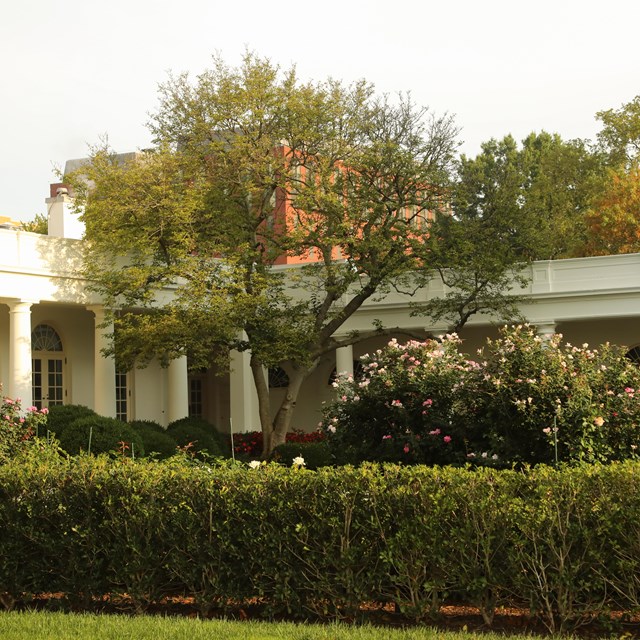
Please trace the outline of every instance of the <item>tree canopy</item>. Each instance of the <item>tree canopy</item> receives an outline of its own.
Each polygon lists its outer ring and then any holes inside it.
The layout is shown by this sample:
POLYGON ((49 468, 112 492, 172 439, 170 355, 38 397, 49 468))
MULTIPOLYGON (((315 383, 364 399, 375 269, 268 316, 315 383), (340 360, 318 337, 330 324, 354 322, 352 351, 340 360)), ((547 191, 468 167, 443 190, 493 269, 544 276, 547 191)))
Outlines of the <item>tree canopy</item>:
POLYGON ((509 318, 517 318, 519 297, 512 287, 527 284, 521 272, 525 264, 535 259, 549 259, 574 255, 583 244, 585 235, 584 216, 598 181, 599 161, 581 140, 563 141, 559 135, 542 132, 528 135, 519 146, 512 136, 484 143, 480 154, 474 158, 462 156, 457 164, 457 177, 451 189, 451 215, 437 217, 432 228, 429 268, 424 277, 440 276, 449 289, 445 296, 416 306, 416 313, 444 321, 457 332, 473 314, 483 312, 509 318))
POLYGON ((116 310, 117 356, 125 367, 158 356, 169 359, 188 352, 193 366, 204 366, 219 346, 250 351, 267 452, 284 440, 300 386, 321 360, 331 356, 335 348, 363 338, 352 335, 336 338, 344 322, 369 298, 407 279, 428 260, 427 217, 442 209, 448 195, 457 133, 451 116, 436 117, 404 95, 395 100, 376 95, 372 86, 363 80, 349 86, 334 80, 302 84, 293 69, 283 70, 249 52, 239 68, 230 68, 217 57, 212 68, 193 80, 186 74, 171 77, 160 89, 160 107, 150 120, 155 147, 121 163, 108 148, 97 148, 75 184, 86 227, 87 273, 110 307, 116 310), (288 364, 289 389, 273 420, 264 367, 288 364))

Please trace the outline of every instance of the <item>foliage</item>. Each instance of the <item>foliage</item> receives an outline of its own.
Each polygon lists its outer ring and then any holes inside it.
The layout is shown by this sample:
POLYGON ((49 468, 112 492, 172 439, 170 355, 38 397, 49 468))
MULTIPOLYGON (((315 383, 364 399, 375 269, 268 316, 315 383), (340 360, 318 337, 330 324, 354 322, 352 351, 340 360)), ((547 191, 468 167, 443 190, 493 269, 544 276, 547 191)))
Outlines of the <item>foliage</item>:
POLYGON ((215 457, 224 456, 226 448, 222 449, 219 443, 221 436, 216 434, 214 427, 199 419, 185 418, 174 422, 169 425, 166 433, 175 440, 179 447, 186 448, 191 453, 204 454, 215 457))
POLYGON ((640 370, 624 357, 623 349, 606 344, 592 350, 585 344, 577 346, 561 342, 562 336, 557 333, 549 342, 539 336, 532 327, 522 325, 503 329, 498 340, 488 340, 487 345, 480 355, 482 361, 477 386, 469 400, 477 423, 486 435, 487 446, 507 462, 553 462, 556 458, 561 461, 604 462, 638 457, 640 441, 640 402, 634 391, 640 387, 640 370))
POLYGON ((148 420, 133 420, 127 424, 139 434, 143 442, 145 454, 149 456, 152 455, 160 459, 168 458, 177 453, 177 442, 159 423, 148 420))
POLYGON ((206 432, 216 443, 221 455, 228 457, 230 454, 230 446, 227 436, 221 432, 213 425, 204 419, 190 416, 175 421, 169 424, 167 430, 172 430, 180 426, 194 427, 199 430, 206 432))
POLYGON ((42 214, 36 214, 32 220, 28 221, 22 222, 21 227, 24 230, 28 232, 41 234, 46 235, 48 234, 48 219, 46 215, 42 214))
POLYGON ((439 211, 448 188, 457 132, 449 116, 435 117, 403 95, 396 101, 375 95, 372 85, 362 81, 346 86, 337 81, 300 83, 293 68, 284 70, 248 52, 239 68, 230 68, 218 57, 211 68, 192 81, 186 74, 171 78, 160 87, 160 105, 150 124, 157 146, 129 162, 118 162, 107 149, 97 150, 81 176, 70 176, 86 226, 87 274, 111 308, 122 311, 115 316, 117 358, 128 366, 158 357, 164 362, 188 352, 193 366, 209 366, 213 353, 226 354, 226 347, 252 351, 251 364, 259 400, 265 454, 286 438, 301 383, 336 347, 365 337, 351 336, 340 342, 333 336, 366 300, 410 279, 409 274, 427 259, 426 213, 439 211), (286 364, 290 384, 280 406, 272 412, 263 368, 286 364), (157 293, 164 287, 175 288, 175 299, 160 306, 157 293), (307 264, 286 273, 274 267, 286 262, 307 264), (145 313, 126 312, 132 307, 145 308, 145 313))
POLYGON ((338 462, 371 460, 436 463, 470 462, 478 464, 550 463, 560 461, 606 462, 638 457, 640 442, 640 399, 635 391, 640 388, 640 371, 625 358, 622 350, 606 344, 595 350, 561 343, 561 334, 544 341, 528 324, 504 328, 497 340, 488 340, 478 363, 467 360, 456 351, 460 341, 450 336, 440 344, 432 341, 402 345, 393 340, 386 349, 363 357, 363 378, 337 381, 338 399, 326 407, 323 425, 338 462))
MULTIPOLYGON (((242 458, 255 459, 259 458, 263 449, 263 432, 256 431, 252 432, 233 433, 234 455, 244 457, 242 458)), ((293 429, 286 434, 286 443, 309 443, 320 442, 325 439, 325 435, 323 431, 319 430, 308 432, 298 429, 293 429)))
POLYGON ((598 134, 598 142, 601 149, 607 156, 609 166, 616 168, 630 168, 638 163, 640 159, 640 94, 618 109, 610 109, 597 112, 596 117, 603 123, 603 128, 598 134))
POLYGON ((629 169, 608 170, 606 182, 602 185, 602 189, 594 199, 590 208, 586 215, 587 237, 584 252, 588 255, 607 255, 640 252, 640 167, 636 166, 629 169))
POLYGON ((334 383, 338 399, 326 407, 323 422, 330 446, 338 462, 359 462, 363 460, 375 460, 433 464, 461 463, 465 461, 470 434, 467 425, 465 404, 466 388, 472 381, 476 365, 467 361, 459 352, 460 340, 454 335, 447 335, 442 342, 431 340, 425 342, 411 341, 401 346, 394 338, 386 348, 362 357, 362 374, 359 378, 341 377, 334 383))
POLYGON ((290 441, 280 445, 273 450, 271 457, 272 461, 279 462, 286 465, 290 465, 295 458, 300 457, 304 460, 306 469, 313 470, 333 464, 332 455, 326 442, 292 442, 290 441))
POLYGON ((79 418, 94 416, 99 415, 89 407, 82 405, 66 404, 64 405, 55 405, 49 408, 49 412, 47 420, 47 426, 48 430, 54 433, 59 438, 66 427, 74 421, 79 418))
POLYGON ((108 453, 118 454, 124 456, 134 456, 139 457, 144 456, 145 451, 142 437, 138 432, 122 421, 107 417, 95 415, 76 419, 65 428, 60 436, 60 446, 71 455, 75 455, 84 452, 93 454, 108 453))
POLYGON ((479 606, 489 626, 497 605, 525 607, 553 631, 568 631, 588 619, 616 610, 630 615, 638 605, 640 489, 638 462, 553 469, 542 466, 521 471, 392 465, 328 468, 313 471, 266 463, 250 469, 245 465, 194 465, 179 457, 164 461, 111 460, 107 456, 70 458, 25 455, 0 467, 0 591, 5 606, 43 592, 57 592, 77 609, 90 607, 109 593, 113 601, 126 592, 139 611, 171 597, 193 597, 204 615, 213 607, 223 611, 228 604, 259 600, 266 616, 325 619, 357 617, 362 602, 393 605, 414 623, 436 616, 441 605, 466 603, 479 606))
POLYGON ((481 154, 474 158, 462 156, 458 164, 457 179, 450 192, 451 214, 437 217, 430 228, 431 251, 424 276, 427 281, 438 275, 447 288, 447 293, 428 302, 415 304, 414 315, 425 315, 444 324, 453 332, 459 331, 470 317, 481 312, 506 320, 519 319, 518 304, 522 299, 517 289, 528 283, 522 272, 525 264, 535 259, 548 259, 575 254, 584 236, 584 214, 597 185, 600 172, 599 158, 588 150, 586 143, 578 140, 563 141, 558 134, 543 133, 528 135, 519 146, 511 136, 483 143, 481 154))
POLYGON ((39 410, 34 406, 30 407, 23 411, 19 400, 15 400, 8 397, 0 397, 0 464, 18 454, 33 445, 37 443, 39 431, 46 425, 48 409, 39 410))

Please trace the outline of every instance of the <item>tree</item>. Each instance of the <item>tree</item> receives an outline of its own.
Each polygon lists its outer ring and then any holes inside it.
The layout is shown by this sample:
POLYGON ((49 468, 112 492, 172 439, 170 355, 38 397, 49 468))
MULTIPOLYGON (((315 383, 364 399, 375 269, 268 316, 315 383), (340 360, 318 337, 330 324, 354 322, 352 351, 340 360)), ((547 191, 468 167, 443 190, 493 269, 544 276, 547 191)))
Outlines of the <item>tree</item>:
POLYGON ((608 165, 615 167, 624 167, 629 168, 640 161, 640 94, 616 110, 611 109, 598 112, 596 116, 604 126, 597 136, 600 147, 608 157, 608 165))
MULTIPOLYGON (((86 271, 109 306, 115 310, 116 356, 125 367, 159 356, 166 360, 188 352, 193 366, 203 366, 220 347, 250 351, 266 454, 284 441, 303 380, 337 348, 365 338, 357 334, 338 339, 334 335, 366 300, 412 279, 413 272, 428 260, 427 213, 440 211, 448 190, 457 132, 449 116, 437 118, 402 95, 395 102, 375 94, 372 86, 363 81, 347 86, 333 80, 317 83, 300 83, 293 69, 284 70, 248 52, 240 68, 230 68, 217 57, 212 68, 192 81, 186 74, 172 77, 160 88, 160 106, 149 125, 155 136, 155 148, 121 164, 107 148, 95 149, 90 164, 73 180, 86 226, 86 271), (273 420, 264 368, 286 365, 290 384, 273 420), (286 261, 304 263, 287 271, 277 268, 286 261)), ((378 328, 378 333, 390 333, 394 328, 378 328)))
POLYGON ((592 202, 586 216, 587 236, 583 253, 590 255, 602 255, 640 251, 640 235, 638 228, 640 221, 640 96, 636 96, 633 100, 616 110, 612 109, 599 112, 596 117, 603 122, 603 128, 598 134, 599 149, 606 159, 607 169, 599 190, 592 202))
POLYGON ((582 141, 563 141, 557 134, 531 133, 519 146, 510 135, 499 141, 494 139, 483 144, 481 153, 475 158, 461 157, 457 167, 457 179, 451 191, 451 215, 437 218, 432 227, 428 280, 437 273, 450 290, 445 296, 416 307, 416 312, 447 323, 456 332, 475 314, 486 311, 507 318, 518 318, 517 304, 522 299, 514 294, 513 286, 527 284, 521 269, 533 259, 550 259, 573 254, 584 239, 584 217, 600 171, 598 159, 582 141))
POLYGON ((24 222, 21 224, 23 230, 34 233, 42 234, 46 235, 48 232, 48 220, 46 215, 40 214, 36 214, 32 220, 24 222))
POLYGON ((640 251, 640 167, 636 166, 627 170, 623 168, 617 170, 608 169, 608 179, 600 193, 594 198, 591 209, 586 214, 587 232, 587 240, 584 252, 589 255, 607 255, 625 253, 632 253, 640 251))

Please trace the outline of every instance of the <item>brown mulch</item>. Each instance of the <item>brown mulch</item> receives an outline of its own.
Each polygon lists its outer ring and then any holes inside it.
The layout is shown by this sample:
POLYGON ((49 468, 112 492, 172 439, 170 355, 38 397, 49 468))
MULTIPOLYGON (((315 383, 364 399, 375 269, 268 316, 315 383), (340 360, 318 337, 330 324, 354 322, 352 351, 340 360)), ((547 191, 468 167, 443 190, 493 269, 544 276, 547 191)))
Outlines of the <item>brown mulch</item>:
MULTIPOLYGON (((66 599, 62 593, 44 593, 27 599, 16 601, 9 607, 18 610, 47 610, 86 611, 117 614, 130 614, 142 613, 153 615, 235 619, 240 620, 269 618, 267 605, 257 600, 226 603, 224 607, 215 605, 204 612, 192 598, 170 598, 141 607, 136 607, 132 599, 125 594, 118 596, 103 596, 81 606, 66 599)), ((534 634, 544 636, 552 635, 541 619, 531 617, 526 609, 502 607, 497 609, 491 627, 486 626, 479 611, 476 607, 457 605, 441 606, 437 615, 424 621, 424 625, 446 631, 465 631, 477 633, 489 632, 509 634, 534 634)), ((613 612, 607 620, 598 619, 586 620, 572 631, 573 635, 587 639, 609 637, 624 639, 640 638, 640 615, 629 616, 613 612)), ((369 623, 380 626, 399 627, 411 627, 417 624, 396 611, 392 605, 380 603, 370 603, 362 605, 357 616, 344 616, 343 621, 355 623, 369 623)), ((287 620, 286 616, 270 616, 280 620, 287 620)), ((309 622, 319 622, 310 618, 309 622)))

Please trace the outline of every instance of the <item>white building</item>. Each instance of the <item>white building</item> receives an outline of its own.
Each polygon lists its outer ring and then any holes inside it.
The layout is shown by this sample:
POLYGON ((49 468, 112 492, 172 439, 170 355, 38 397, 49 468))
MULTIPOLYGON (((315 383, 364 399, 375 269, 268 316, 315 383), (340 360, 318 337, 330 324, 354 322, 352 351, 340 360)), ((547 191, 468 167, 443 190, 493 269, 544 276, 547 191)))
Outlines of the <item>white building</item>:
MULTIPOLYGON (((82 225, 70 208, 71 199, 62 190, 48 200, 49 236, 0 227, 0 378, 4 395, 22 398, 23 406, 63 403, 84 404, 105 415, 129 419, 150 419, 165 425, 190 413, 200 415, 222 430, 242 431, 259 429, 257 403, 247 354, 231 353, 229 370, 220 376, 211 371, 188 373, 186 357, 172 361, 166 369, 157 364, 127 372, 116 372, 114 361, 101 355, 110 329, 104 326, 104 310, 100 300, 88 291, 80 275, 82 225)), ((536 262, 531 267, 530 301, 522 306, 522 313, 543 333, 561 332, 570 343, 596 345, 607 341, 632 347, 640 345, 640 254, 536 262)), ((387 339, 373 338, 358 345, 338 350, 335 363, 318 368, 304 384, 292 426, 312 430, 319 422, 321 401, 331 399, 331 372, 350 370, 359 356, 381 346, 387 339)), ((387 326, 400 326, 416 330, 439 331, 438 327, 424 326, 425 319, 410 316, 409 297, 393 292, 382 301, 368 302, 342 327, 345 334, 354 330, 371 331, 377 318, 387 326)), ((497 333, 489 318, 474 317, 462 333, 466 352, 474 353, 487 336, 497 333)), ((427 299, 443 292, 434 284, 411 300, 427 299)), ((283 392, 273 377, 271 392, 275 399, 283 392)))

